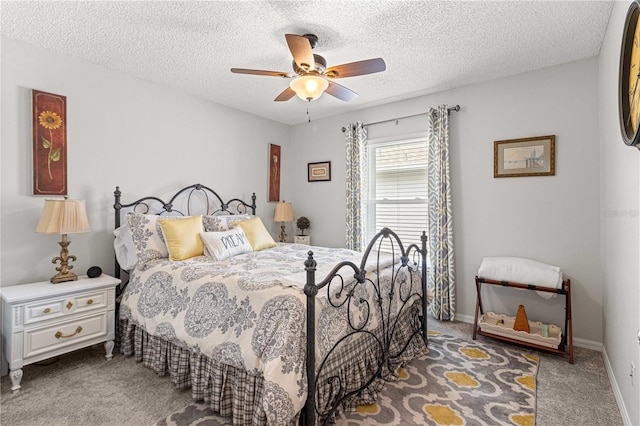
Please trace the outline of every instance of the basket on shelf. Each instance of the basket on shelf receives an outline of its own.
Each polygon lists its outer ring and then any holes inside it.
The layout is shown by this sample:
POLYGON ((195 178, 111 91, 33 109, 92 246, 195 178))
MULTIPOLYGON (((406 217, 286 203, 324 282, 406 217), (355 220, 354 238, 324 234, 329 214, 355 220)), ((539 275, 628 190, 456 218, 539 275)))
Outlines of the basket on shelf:
POLYGON ((561 328, 553 324, 549 324, 549 337, 543 337, 542 332, 543 323, 535 321, 528 321, 529 328, 530 332, 522 331, 518 331, 513 329, 516 318, 502 314, 487 312, 480 317, 479 327, 481 331, 530 343, 556 349, 558 348, 561 342, 562 333, 561 328))

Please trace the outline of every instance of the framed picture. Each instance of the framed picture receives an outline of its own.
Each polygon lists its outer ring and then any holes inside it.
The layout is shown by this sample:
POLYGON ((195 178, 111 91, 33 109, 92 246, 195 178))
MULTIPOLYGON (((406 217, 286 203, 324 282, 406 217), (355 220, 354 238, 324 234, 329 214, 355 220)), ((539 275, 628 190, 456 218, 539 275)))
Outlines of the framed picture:
POLYGON ((308 182, 327 181, 331 180, 331 161, 326 161, 323 162, 308 163, 308 182))
POLYGON ((32 90, 33 169, 33 195, 67 195, 67 131, 66 96, 32 90))
POLYGON ((503 177, 546 176, 551 176, 555 175, 555 135, 508 140, 494 141, 494 178, 503 177))
POLYGON ((268 183, 269 187, 268 190, 268 202, 279 202, 280 184, 281 151, 280 145, 269 144, 269 170, 268 183))

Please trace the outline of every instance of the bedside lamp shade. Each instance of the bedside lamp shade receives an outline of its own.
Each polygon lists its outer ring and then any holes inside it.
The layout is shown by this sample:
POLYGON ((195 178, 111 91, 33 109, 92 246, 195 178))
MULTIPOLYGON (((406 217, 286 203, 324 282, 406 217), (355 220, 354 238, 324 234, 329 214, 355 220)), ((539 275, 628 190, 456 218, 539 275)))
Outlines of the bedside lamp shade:
POLYGON ((90 229, 85 206, 85 200, 78 200, 65 199, 61 200, 45 200, 45 204, 41 218, 35 232, 47 234, 64 234, 88 232, 90 229))
POLYGON ((274 221, 279 222, 289 222, 294 220, 294 216, 291 202, 283 202, 285 201, 278 203, 277 202, 275 210, 274 221))
POLYGON ((60 266, 56 267, 58 274, 51 278, 51 283, 57 283, 67 281, 77 280, 77 275, 70 270, 74 267, 69 265, 70 260, 77 261, 76 256, 68 254, 68 247, 70 243, 67 239, 67 234, 88 232, 90 229, 85 206, 84 200, 71 200, 65 197, 63 200, 45 200, 45 204, 41 218, 36 228, 36 232, 46 234, 58 234, 62 235, 60 256, 53 259, 52 263, 60 262, 60 266))
POLYGON ((285 227, 284 222, 290 222, 294 220, 294 215, 291 202, 284 202, 277 203, 275 208, 274 219, 275 222, 282 222, 281 229, 280 238, 280 242, 286 242, 287 236, 285 232, 285 227))

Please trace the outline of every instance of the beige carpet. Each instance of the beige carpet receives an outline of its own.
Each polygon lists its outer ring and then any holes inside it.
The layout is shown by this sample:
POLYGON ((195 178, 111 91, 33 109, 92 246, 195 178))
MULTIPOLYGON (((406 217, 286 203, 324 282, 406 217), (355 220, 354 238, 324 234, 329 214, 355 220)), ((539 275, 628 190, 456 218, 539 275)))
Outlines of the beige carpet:
MULTIPOLYGON (((45 366, 31 365, 24 368, 23 390, 17 394, 11 393, 9 376, 2 376, 0 392, 0 424, 16 426, 85 426, 149 426, 192 403, 191 392, 176 390, 166 377, 159 377, 152 371, 143 367, 132 359, 116 354, 112 361, 105 361, 102 344, 62 356, 55 363, 45 366)), ((504 345, 523 352, 534 354, 540 358, 537 380, 537 403, 536 426, 608 426, 623 425, 612 391, 601 354, 590 349, 576 348, 574 365, 569 364, 566 357, 532 350, 512 345, 504 345)), ((439 322, 430 318, 429 328, 471 342, 471 325, 459 322, 439 322)), ((495 340, 480 337, 478 341, 490 345, 499 345, 495 340)))
POLYGON ((141 366, 131 358, 114 353, 113 359, 108 361, 104 358, 104 346, 100 344, 62 356, 55 362, 48 365, 30 365, 25 367, 21 391, 15 394, 10 391, 11 383, 8 376, 2 376, 0 407, 0 425, 23 426, 95 426, 99 425, 118 426, 150 426, 160 418, 193 402, 190 391, 177 391, 165 377, 160 377, 154 372, 141 366))

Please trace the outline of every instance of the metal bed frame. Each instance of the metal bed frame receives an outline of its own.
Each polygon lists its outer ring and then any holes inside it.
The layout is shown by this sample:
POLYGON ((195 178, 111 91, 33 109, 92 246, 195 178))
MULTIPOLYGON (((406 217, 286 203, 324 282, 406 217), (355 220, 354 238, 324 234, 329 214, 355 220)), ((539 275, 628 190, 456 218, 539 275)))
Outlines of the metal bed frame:
MULTIPOLYGON (((403 354, 414 338, 421 339, 427 346, 427 288, 426 233, 422 232, 421 247, 413 243, 405 248, 397 235, 391 229, 383 228, 371 241, 365 250, 360 266, 346 260, 337 264, 326 277, 318 282, 315 277, 317 265, 311 249, 304 262, 306 273, 306 284, 303 290, 307 297, 307 344, 306 367, 308 390, 307 399, 299 420, 300 424, 307 426, 330 423, 344 404, 367 388, 378 379, 384 378, 399 364, 403 354), (331 357, 337 354, 354 338, 367 339, 380 355, 372 375, 356 389, 349 389, 327 366, 331 357), (316 296, 324 290, 330 305, 335 308, 347 308, 347 333, 339 339, 316 367, 316 324, 315 320, 316 296), (392 269, 391 288, 383 288, 380 279, 380 249, 384 247, 399 261, 392 269), (409 322, 412 327, 405 342, 398 342, 393 338, 398 334, 399 320, 402 315, 409 315, 409 322), (359 286, 365 286, 376 294, 372 304, 356 295, 359 286), (318 407, 318 394, 322 386, 331 388, 330 402, 318 407), (401 305, 397 315, 392 315, 390 310, 396 287, 399 296, 395 303, 401 305), (376 271, 367 271, 365 267, 370 256, 376 256, 376 271), (410 279, 397 282, 401 270, 406 268, 410 279), (420 288, 414 285, 413 274, 419 274, 420 288), (376 327, 370 326, 374 315, 379 317, 376 327), (347 269, 350 276, 344 276, 342 267, 347 269), (317 380, 326 375, 321 383, 317 380)), ((127 204, 122 204, 119 186, 114 190, 115 228, 120 227, 122 209, 152 214, 174 214, 187 216, 194 214, 242 214, 250 212, 255 216, 256 206, 256 194, 252 195, 250 204, 235 197, 226 202, 213 190, 201 184, 194 184, 181 189, 166 202, 155 196, 147 196, 127 204), (174 206, 181 195, 186 198, 186 208, 177 210, 174 206), (196 210, 191 206, 198 200, 205 205, 196 210)), ((120 278, 122 271, 116 259, 115 276, 120 278)), ((118 291, 119 296, 124 290, 126 283, 118 291)))

